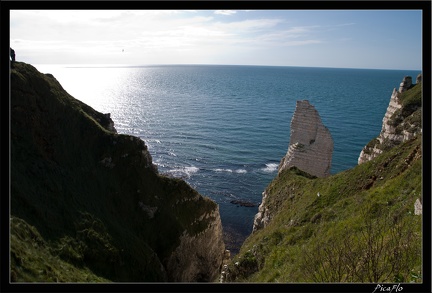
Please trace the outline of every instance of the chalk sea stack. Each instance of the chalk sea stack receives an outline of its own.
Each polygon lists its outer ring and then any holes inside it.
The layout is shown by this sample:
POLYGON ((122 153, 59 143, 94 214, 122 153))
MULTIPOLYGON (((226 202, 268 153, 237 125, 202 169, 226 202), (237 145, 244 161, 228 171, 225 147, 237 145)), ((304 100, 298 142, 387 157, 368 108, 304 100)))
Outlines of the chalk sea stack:
POLYGON ((279 167, 279 173, 294 166, 307 173, 317 177, 326 177, 330 175, 331 162, 334 145, 330 132, 323 124, 319 114, 315 107, 306 100, 297 101, 295 111, 291 121, 291 125, 290 140, 287 154, 281 161, 279 167))

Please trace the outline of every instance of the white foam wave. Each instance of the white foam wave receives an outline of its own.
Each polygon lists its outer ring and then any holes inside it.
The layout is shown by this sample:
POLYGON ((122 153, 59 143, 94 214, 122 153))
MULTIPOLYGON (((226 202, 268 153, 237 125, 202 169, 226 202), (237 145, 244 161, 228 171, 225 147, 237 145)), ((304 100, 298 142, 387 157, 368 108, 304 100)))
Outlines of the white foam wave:
POLYGON ((159 167, 163 168, 168 167, 166 165, 159 161, 153 161, 153 163, 157 165, 159 167))
POLYGON ((278 168, 279 164, 275 163, 269 163, 265 165, 267 166, 261 169, 261 170, 265 172, 272 173, 270 172, 275 172, 278 168))
POLYGON ((199 171, 199 168, 194 166, 189 166, 191 167, 185 167, 184 169, 186 173, 191 174, 195 173, 199 171))
POLYGON ((199 168, 194 166, 190 166, 188 167, 184 167, 172 169, 171 169, 166 172, 170 174, 173 176, 183 178, 185 177, 190 178, 191 176, 199 171, 199 168))
POLYGON ((231 169, 226 169, 218 168, 213 170, 216 172, 227 172, 231 173, 234 171, 231 169))
POLYGON ((241 174, 247 173, 247 170, 243 169, 238 169, 234 170, 230 169, 216 168, 217 169, 213 169, 213 171, 218 172, 236 173, 241 174))

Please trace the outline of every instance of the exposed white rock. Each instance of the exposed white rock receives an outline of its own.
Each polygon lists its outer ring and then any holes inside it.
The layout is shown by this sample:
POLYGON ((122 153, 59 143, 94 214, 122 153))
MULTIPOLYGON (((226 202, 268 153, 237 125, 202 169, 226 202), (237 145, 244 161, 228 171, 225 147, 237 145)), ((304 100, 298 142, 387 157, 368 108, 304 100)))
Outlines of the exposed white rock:
POLYGON ((269 223, 270 219, 268 209, 266 205, 267 193, 264 191, 262 194, 262 201, 260 205, 259 204, 258 212, 255 216, 254 219, 253 228, 253 232, 255 232, 258 230, 263 228, 269 223))
POLYGON ((410 76, 406 76, 402 79, 404 80, 400 83, 399 92, 401 93, 407 90, 411 87, 412 83, 412 77, 410 76))
POLYGON ((417 215, 421 215, 422 213, 422 204, 420 200, 421 199, 417 199, 415 202, 414 207, 414 214, 417 215))
POLYGON ((395 127, 390 125, 388 123, 395 112, 403 106, 399 103, 398 94, 401 92, 398 92, 394 89, 388 106, 385 114, 383 120, 381 134, 378 138, 381 144, 386 138, 394 139, 398 139, 395 134, 395 127))
MULTIPOLYGON (((392 115, 403 106, 399 103, 398 96, 399 92, 394 88, 391 96, 390 101, 385 114, 382 121, 382 129, 379 136, 377 138, 379 144, 382 144, 386 138, 393 140, 401 138, 395 136, 395 127, 388 124, 392 115)), ((362 150, 359 156, 358 160, 358 164, 360 164, 371 160, 381 154, 383 150, 381 150, 374 145, 372 148, 365 146, 362 150)), ((402 81, 401 85, 404 83, 402 81)))
MULTIPOLYGON (((382 121, 382 128, 380 133, 375 144, 370 144, 365 146, 362 150, 359 156, 358 160, 358 164, 364 163, 373 159, 382 153, 382 150, 378 147, 386 142, 389 144, 397 144, 408 140, 413 138, 417 135, 417 131, 411 132, 405 130, 397 132, 396 127, 392 121, 392 117, 395 113, 397 111, 402 108, 402 104, 400 103, 399 98, 400 94, 406 91, 412 87, 412 77, 408 76, 405 76, 400 84, 399 90, 393 89, 393 90, 388 107, 382 121)), ((416 79, 417 82, 421 82, 421 74, 419 74, 416 79)), ((416 127, 412 127, 413 129, 417 129, 416 127)), ((407 122, 401 122, 404 123, 409 123, 407 122)), ((418 130, 421 132, 421 129, 418 130)))
POLYGON ((284 170, 294 166, 303 171, 318 177, 325 177, 330 175, 331 162, 334 145, 330 132, 323 124, 317 110, 307 100, 297 101, 295 111, 291 121, 291 126, 290 141, 287 154, 281 161, 279 168, 279 173, 284 170))

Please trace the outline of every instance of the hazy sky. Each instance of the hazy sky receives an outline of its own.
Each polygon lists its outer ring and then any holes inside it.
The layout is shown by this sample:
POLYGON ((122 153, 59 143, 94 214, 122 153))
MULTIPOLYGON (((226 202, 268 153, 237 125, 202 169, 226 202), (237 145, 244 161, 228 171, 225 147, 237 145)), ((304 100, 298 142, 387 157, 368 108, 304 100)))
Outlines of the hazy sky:
POLYGON ((55 63, 90 64, 131 64, 135 65, 158 64, 225 64, 329 67, 352 68, 409 69, 419 70, 422 66, 422 10, 237 10, 130 10, 10 10, 10 35, 11 47, 16 50, 17 60, 33 64, 55 63))

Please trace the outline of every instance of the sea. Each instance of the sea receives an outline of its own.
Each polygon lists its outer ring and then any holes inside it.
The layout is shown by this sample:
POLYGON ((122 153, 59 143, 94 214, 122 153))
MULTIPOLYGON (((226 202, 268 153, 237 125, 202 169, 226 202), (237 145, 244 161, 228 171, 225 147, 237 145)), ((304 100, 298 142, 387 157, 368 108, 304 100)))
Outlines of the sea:
POLYGON ((183 179, 201 194, 214 200, 219 206, 226 247, 233 255, 237 254, 242 243, 252 233, 253 221, 265 189, 276 176, 280 160, 287 153, 290 135, 290 123, 298 100, 308 100, 319 112, 322 122, 330 131, 334 141, 331 175, 355 167, 363 146, 380 134, 382 122, 394 88, 398 88, 404 76, 412 76, 414 81, 420 71, 404 70, 351 69, 278 66, 205 65, 146 65, 142 66, 58 64, 54 65, 34 65, 41 73, 52 73, 68 93, 102 113, 110 113, 118 133, 137 136, 145 142, 160 173, 183 179))

